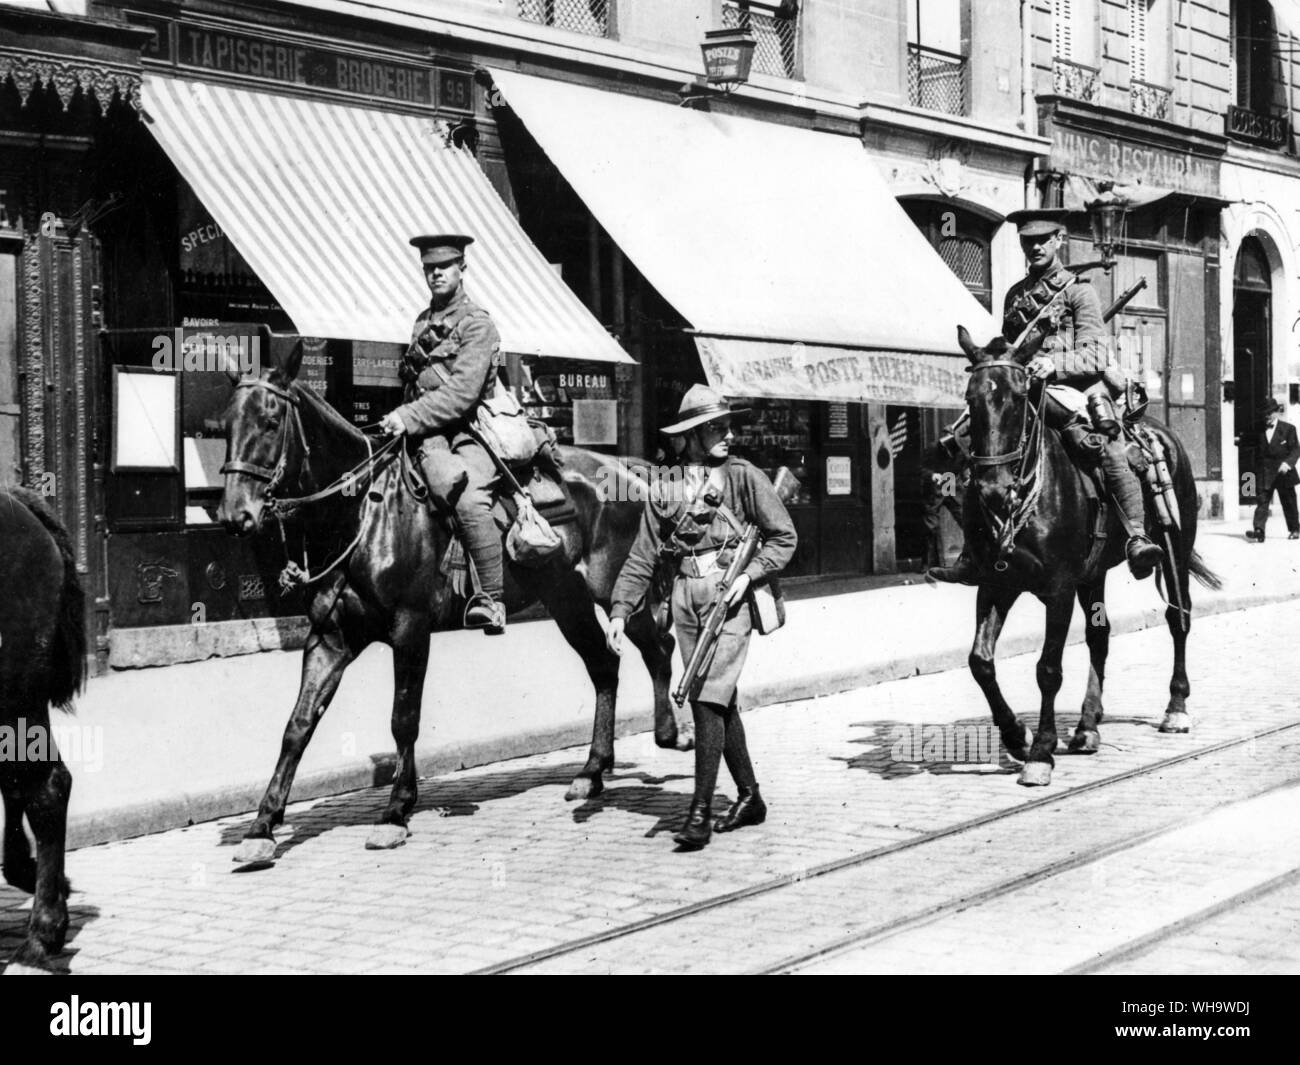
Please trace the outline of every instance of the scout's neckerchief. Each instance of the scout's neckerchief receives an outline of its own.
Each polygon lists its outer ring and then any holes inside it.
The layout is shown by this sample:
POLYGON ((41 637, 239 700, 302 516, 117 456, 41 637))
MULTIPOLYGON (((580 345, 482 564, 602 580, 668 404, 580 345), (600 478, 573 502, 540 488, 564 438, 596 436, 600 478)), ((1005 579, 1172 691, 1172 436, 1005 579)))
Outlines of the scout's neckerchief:
MULTIPOLYGON (((740 537, 744 535, 745 528, 723 498, 723 492, 726 482, 726 462, 711 468, 709 474, 696 493, 689 501, 684 500, 682 513, 669 537, 670 544, 675 540, 687 517, 692 515, 692 508, 703 497, 707 503, 707 494, 710 490, 719 499, 714 508, 740 537)), ((698 553, 692 550, 691 554, 698 553)))

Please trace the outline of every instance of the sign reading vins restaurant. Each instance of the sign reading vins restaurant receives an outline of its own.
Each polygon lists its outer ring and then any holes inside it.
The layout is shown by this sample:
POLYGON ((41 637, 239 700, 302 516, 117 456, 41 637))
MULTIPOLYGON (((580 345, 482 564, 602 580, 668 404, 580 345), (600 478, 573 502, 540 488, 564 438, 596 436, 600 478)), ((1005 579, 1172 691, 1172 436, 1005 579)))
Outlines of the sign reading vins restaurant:
POLYGON ((1110 179, 1119 184, 1140 184, 1196 195, 1219 196, 1219 161, 1187 151, 1153 146, 1109 135, 1075 130, 1054 124, 1050 162, 1052 170, 1096 178, 1110 179))
POLYGON ((169 62, 178 68, 232 74, 254 80, 307 87, 422 108, 473 112, 475 98, 472 77, 468 72, 320 47, 295 40, 281 39, 131 13, 131 19, 153 29, 158 36, 153 46, 145 52, 146 58, 169 62))

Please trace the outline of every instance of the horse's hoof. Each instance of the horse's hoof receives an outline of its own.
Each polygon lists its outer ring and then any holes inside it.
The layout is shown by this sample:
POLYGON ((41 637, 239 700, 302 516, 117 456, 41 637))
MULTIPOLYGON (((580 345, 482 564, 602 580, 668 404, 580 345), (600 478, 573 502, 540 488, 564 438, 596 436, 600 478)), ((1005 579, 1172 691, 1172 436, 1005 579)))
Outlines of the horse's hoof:
POLYGON ((1167 712, 1158 730, 1163 733, 1184 734, 1191 732, 1191 716, 1185 712, 1167 712))
POLYGON ((374 825, 365 843, 365 850, 384 850, 393 849, 404 844, 409 834, 405 826, 388 823, 374 825))
POLYGON ((232 857, 232 861, 238 864, 253 864, 269 862, 274 858, 276 843, 274 839, 261 837, 243 839, 232 857))
POLYGON ((693 729, 679 729, 676 747, 677 751, 686 752, 693 750, 695 746, 695 741, 693 729))
POLYGON ((1069 752, 1073 754, 1094 754, 1098 752, 1100 747, 1099 731, 1095 730, 1080 730, 1075 733, 1069 743, 1069 752))
POLYGON ((574 778, 565 794, 566 801, 587 800, 598 796, 604 791, 604 783, 598 774, 596 777, 578 776, 574 778))
POLYGON ((1029 787, 1036 786, 1048 786, 1051 782, 1052 766, 1044 762, 1027 762, 1022 768, 1018 781, 1020 785, 1029 787))
POLYGON ((1029 751, 1033 742, 1033 736, 1029 727, 1021 725, 1022 732, 1019 742, 1007 742, 1004 736, 1003 742, 1008 755, 1013 759, 1022 763, 1027 761, 1029 751))
POLYGON ((677 747, 679 737, 677 732, 674 728, 673 732, 661 734, 656 733, 654 741, 656 746, 662 749, 671 749, 677 747))

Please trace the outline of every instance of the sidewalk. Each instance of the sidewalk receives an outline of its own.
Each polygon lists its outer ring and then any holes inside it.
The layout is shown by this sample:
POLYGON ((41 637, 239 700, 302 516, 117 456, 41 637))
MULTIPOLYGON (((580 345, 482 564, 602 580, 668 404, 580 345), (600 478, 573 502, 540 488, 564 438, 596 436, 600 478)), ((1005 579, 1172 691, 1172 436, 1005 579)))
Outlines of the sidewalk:
MULTIPOLYGON (((69 816, 69 847, 85 846, 255 809, 278 756, 281 734, 297 693, 301 652, 269 652, 156 669, 125 671, 91 680, 74 716, 54 722, 83 737, 81 759, 64 743, 74 781, 69 816)), ((590 742, 594 697, 581 662, 548 620, 513 625, 504 638, 488 640, 475 631, 434 635, 417 758, 422 776, 590 742)), ((800 699, 965 666, 973 630, 974 589, 918 583, 790 601, 787 626, 771 637, 754 637, 741 689, 742 705, 750 707, 800 699)), ((349 669, 302 762, 291 796, 295 801, 390 782, 394 755, 389 723, 392 690, 391 653, 374 645, 349 669)), ((1219 593, 1192 584, 1197 617, 1300 597, 1300 543, 1274 537, 1259 546, 1244 540, 1245 522, 1203 524, 1197 548, 1225 585, 1219 593)), ((1115 635, 1165 623, 1152 581, 1140 585, 1117 569, 1108 583, 1108 610, 1115 635)), ((618 735, 648 730, 653 718, 649 677, 634 650, 624 657, 619 694, 618 735)), ((999 641, 999 658, 1039 650, 1044 609, 1036 600, 1023 597, 999 641)), ((1083 618, 1077 610, 1070 642, 1083 640, 1083 618)), ((1196 661, 1196 629, 1193 625, 1188 659, 1196 661)), ((982 705, 972 681, 963 692, 982 705)))

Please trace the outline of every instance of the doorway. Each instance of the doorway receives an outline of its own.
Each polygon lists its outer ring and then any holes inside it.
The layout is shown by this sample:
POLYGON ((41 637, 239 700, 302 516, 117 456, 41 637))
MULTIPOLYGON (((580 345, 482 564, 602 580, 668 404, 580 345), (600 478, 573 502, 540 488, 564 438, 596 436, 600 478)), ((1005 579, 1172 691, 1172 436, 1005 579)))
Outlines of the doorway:
POLYGON ((1271 357, 1271 272, 1263 247, 1256 238, 1245 238, 1238 255, 1234 277, 1233 326, 1234 346, 1234 435, 1237 445, 1240 476, 1238 485, 1239 505, 1254 505, 1253 478, 1245 477, 1256 470, 1258 439, 1262 426, 1261 406, 1271 393, 1272 368, 1271 357))

